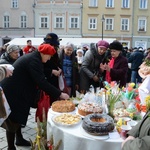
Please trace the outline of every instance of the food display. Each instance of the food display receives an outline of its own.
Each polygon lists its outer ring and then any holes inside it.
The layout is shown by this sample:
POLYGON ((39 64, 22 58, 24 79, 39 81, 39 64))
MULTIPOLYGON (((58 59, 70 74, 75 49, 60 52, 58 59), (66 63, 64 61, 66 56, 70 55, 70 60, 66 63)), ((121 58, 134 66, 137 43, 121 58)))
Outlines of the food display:
POLYGON ((106 135, 113 130, 114 130, 114 122, 113 117, 112 119, 109 115, 105 114, 90 114, 86 116, 85 117, 83 120, 82 126, 84 130, 90 134, 95 135, 106 135))
POLYGON ((54 116, 52 120, 53 120, 53 122, 59 125, 63 125, 68 126, 77 124, 81 121, 81 117, 79 115, 71 114, 60 114, 62 115, 58 115, 54 116))
POLYGON ((99 104, 92 102, 81 102, 83 103, 79 103, 78 108, 78 114, 83 115, 81 116, 85 116, 92 113, 102 113, 103 111, 102 105, 101 107, 99 104))
POLYGON ((58 100, 60 101, 56 101, 52 103, 52 109, 53 111, 62 113, 71 112, 75 110, 75 105, 72 101, 64 100, 58 100))
POLYGON ((124 117, 128 116, 128 113, 126 109, 124 108, 116 108, 118 109, 114 109, 113 112, 114 116, 117 117, 124 117))

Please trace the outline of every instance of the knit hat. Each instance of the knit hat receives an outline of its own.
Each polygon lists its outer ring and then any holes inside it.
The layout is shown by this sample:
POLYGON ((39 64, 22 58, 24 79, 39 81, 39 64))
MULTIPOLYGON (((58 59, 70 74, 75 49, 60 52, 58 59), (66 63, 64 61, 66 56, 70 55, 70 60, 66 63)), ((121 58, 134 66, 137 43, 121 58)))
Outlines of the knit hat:
POLYGON ((114 49, 115 50, 122 51, 123 49, 123 48, 122 44, 118 41, 112 41, 114 42, 110 43, 109 49, 114 49))
POLYGON ((104 40, 100 40, 97 44, 98 47, 108 48, 109 47, 109 43, 108 42, 104 40))
POLYGON ((38 50, 39 52, 47 55, 51 55, 51 56, 55 54, 56 52, 56 51, 53 46, 52 46, 48 44, 41 44, 38 48, 38 50))
POLYGON ((48 44, 50 44, 54 46, 59 46, 60 45, 59 41, 63 39, 59 39, 57 35, 58 34, 52 33, 48 33, 44 39, 44 42, 48 44))
POLYGON ((81 52, 83 55, 84 53, 85 52, 81 49, 78 49, 77 48, 76 53, 81 52))
POLYGON ((12 44, 12 45, 7 46, 7 50, 6 51, 8 54, 12 52, 12 51, 19 50, 19 47, 16 45, 12 44))

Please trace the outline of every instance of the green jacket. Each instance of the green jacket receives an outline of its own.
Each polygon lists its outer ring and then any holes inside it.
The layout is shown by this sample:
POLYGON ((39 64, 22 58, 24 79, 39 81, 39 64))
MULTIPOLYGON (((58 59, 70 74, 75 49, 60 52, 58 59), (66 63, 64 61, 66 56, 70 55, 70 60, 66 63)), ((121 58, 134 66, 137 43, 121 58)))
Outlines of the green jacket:
POLYGON ((132 129, 128 132, 128 135, 130 135, 134 137, 136 138, 134 140, 130 140, 125 143, 122 149, 123 150, 150 150, 150 110, 139 123, 132 129))

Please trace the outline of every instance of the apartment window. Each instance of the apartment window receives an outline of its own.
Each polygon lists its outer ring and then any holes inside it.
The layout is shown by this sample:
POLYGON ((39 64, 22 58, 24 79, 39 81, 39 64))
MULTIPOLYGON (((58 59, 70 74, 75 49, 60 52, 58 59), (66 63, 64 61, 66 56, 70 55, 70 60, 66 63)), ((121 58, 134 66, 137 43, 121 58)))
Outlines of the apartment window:
POLYGON ((48 28, 48 17, 41 17, 40 20, 40 27, 43 28, 48 28))
POLYGON ((56 17, 55 22, 55 28, 63 28, 63 24, 64 20, 63 22, 63 17, 56 17))
POLYGON ((9 28, 10 24, 10 17, 8 15, 4 15, 4 28, 9 28))
POLYGON ((14 8, 18 8, 18 0, 11 0, 11 7, 14 8))
POLYGON ((70 28, 79 28, 79 18, 77 17, 71 17, 70 20, 70 28))
POLYGON ((106 0, 106 7, 114 7, 114 0, 106 0))
POLYGON ((97 18, 89 18, 89 29, 97 29, 97 18))
POLYGON ((129 29, 129 19, 126 18, 122 18, 121 21, 121 30, 126 31, 130 30, 129 29))
POLYGON ((130 0, 122 0, 122 8, 129 8, 130 0))
POLYGON ((146 19, 144 18, 139 18, 138 23, 138 31, 146 31, 146 19))
POLYGON ((98 1, 96 0, 89 0, 89 7, 98 7, 98 1))
POLYGON ((113 25, 114 19, 110 18, 106 18, 105 25, 106 30, 113 30, 113 25))
POLYGON ((147 0, 139 0, 139 8, 142 9, 147 9, 147 0))
POLYGON ((21 16, 21 28, 26 28, 27 26, 27 18, 26 14, 23 13, 21 16))

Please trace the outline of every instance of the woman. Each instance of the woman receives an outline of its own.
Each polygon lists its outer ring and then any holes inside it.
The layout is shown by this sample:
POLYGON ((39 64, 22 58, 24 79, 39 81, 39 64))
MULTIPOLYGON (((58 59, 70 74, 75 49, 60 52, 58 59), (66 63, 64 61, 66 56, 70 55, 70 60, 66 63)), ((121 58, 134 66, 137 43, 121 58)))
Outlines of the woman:
POLYGON ((60 97, 62 99, 68 99, 69 97, 67 94, 63 93, 48 82, 45 77, 44 72, 44 68, 43 63, 46 63, 56 52, 54 48, 48 44, 44 44, 39 46, 38 50, 23 56, 17 59, 13 65, 15 69, 14 70, 13 74, 14 75, 9 78, 5 79, 1 82, 1 85, 3 89, 11 109, 11 113, 4 123, 3 126, 6 130, 6 134, 8 146, 8 150, 16 150, 16 148, 14 144, 15 133, 20 126, 22 123, 22 125, 26 125, 27 120, 30 108, 32 105, 34 101, 35 96, 37 92, 37 86, 42 90, 52 97, 56 98, 60 97))
POLYGON ((74 96, 75 98, 76 94, 76 90, 78 90, 78 67, 77 58, 75 57, 75 53, 73 53, 74 48, 73 44, 69 43, 68 43, 63 47, 65 48, 61 51, 60 55, 60 59, 63 70, 63 73, 66 81, 66 85, 67 85, 70 96, 74 96))
POLYGON ((110 83, 112 81, 116 81, 119 85, 121 87, 126 86, 127 80, 128 63, 126 58, 123 56, 122 55, 122 50, 123 48, 121 43, 117 41, 115 41, 110 44, 109 48, 111 52, 111 58, 109 63, 108 64, 104 63, 106 64, 100 64, 100 67, 103 71, 106 70, 106 73, 105 80, 110 83))

